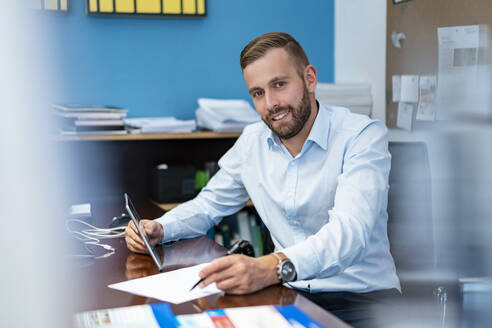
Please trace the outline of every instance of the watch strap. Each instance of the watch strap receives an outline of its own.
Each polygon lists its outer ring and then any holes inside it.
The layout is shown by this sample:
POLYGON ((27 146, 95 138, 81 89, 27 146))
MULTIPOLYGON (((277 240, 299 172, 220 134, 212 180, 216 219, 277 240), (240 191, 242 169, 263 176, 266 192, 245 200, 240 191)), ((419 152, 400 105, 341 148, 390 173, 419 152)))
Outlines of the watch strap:
POLYGON ((283 253, 278 253, 272 252, 274 253, 271 253, 278 261, 276 268, 277 274, 277 276, 280 282, 284 282, 282 278, 281 272, 282 266, 282 262, 288 259, 283 253))

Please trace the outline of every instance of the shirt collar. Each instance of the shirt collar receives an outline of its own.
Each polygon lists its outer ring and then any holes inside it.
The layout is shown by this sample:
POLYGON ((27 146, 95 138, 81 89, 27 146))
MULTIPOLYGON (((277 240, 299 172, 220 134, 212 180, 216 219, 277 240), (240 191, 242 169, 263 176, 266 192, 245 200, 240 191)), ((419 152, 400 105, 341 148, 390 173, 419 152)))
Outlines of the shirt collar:
MULTIPOLYGON (((309 135, 307 139, 317 144, 323 149, 325 150, 327 149, 328 139, 331 123, 330 118, 330 111, 324 106, 317 101, 316 102, 318 109, 318 113, 312 127, 309 135)), ((269 148, 272 149, 274 145, 280 147, 282 146, 280 139, 269 129, 267 130, 270 131, 266 134, 266 138, 269 148)))
POLYGON ((319 145, 322 149, 327 150, 329 133, 331 124, 330 115, 330 111, 324 106, 317 101, 318 109, 318 113, 316 118, 314 122, 307 140, 310 140, 319 145))

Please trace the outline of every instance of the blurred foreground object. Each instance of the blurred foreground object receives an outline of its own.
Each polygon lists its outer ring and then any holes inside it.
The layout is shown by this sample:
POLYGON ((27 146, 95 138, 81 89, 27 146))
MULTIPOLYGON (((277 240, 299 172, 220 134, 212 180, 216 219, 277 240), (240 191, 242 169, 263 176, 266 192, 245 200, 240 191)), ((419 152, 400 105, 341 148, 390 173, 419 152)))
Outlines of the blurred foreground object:
POLYGON ((47 136, 47 129, 50 123, 43 110, 44 96, 49 90, 52 71, 48 62, 47 45, 49 37, 45 35, 46 30, 39 21, 42 17, 39 12, 29 9, 26 2, 2 1, 0 5, 0 42, 4 45, 0 54, 0 102, 2 125, 0 132, 0 180, 1 189, 0 206, 2 210, 0 247, 3 251, 0 289, 2 293, 0 300, 0 320, 2 327, 69 327, 70 317, 66 301, 62 295, 72 298, 67 289, 67 266, 62 263, 62 255, 64 235, 58 209, 61 202, 57 188, 61 175, 47 136))

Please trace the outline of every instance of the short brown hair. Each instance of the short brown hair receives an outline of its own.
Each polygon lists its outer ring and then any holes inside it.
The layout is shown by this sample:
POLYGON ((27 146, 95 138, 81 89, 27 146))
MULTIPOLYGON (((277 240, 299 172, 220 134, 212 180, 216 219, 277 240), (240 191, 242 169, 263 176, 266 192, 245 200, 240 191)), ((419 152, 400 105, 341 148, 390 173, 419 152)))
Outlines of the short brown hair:
POLYGON ((305 68, 310 63, 303 49, 297 41, 289 34, 281 32, 271 32, 262 35, 249 42, 242 51, 240 57, 240 64, 243 71, 249 64, 250 64, 265 55, 267 51, 273 48, 282 48, 286 50, 291 60, 293 60, 299 75, 302 76, 305 68))

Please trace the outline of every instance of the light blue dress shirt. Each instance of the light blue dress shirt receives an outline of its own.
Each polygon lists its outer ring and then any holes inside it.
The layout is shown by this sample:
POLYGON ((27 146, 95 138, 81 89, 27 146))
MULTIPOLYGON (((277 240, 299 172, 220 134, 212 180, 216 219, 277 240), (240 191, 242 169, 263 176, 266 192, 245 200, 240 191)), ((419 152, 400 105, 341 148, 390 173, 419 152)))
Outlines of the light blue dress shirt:
POLYGON ((293 158, 280 141, 262 121, 246 127, 234 145, 219 161, 220 169, 195 199, 182 204, 158 219, 164 228, 164 242, 205 234, 214 224, 218 224, 223 217, 238 212, 250 198, 259 215, 270 231, 276 251, 282 251, 295 265, 297 272, 297 280, 289 285, 311 292, 343 291, 366 292, 400 287, 393 259, 390 253, 387 232, 387 211, 388 179, 391 157, 388 151, 387 130, 383 123, 349 112, 346 108, 320 106, 316 119, 300 153, 293 158))

